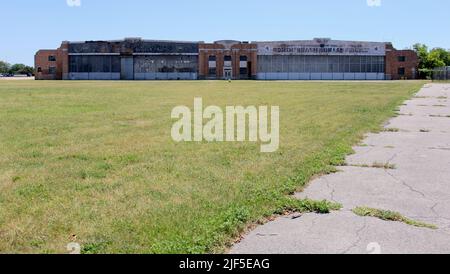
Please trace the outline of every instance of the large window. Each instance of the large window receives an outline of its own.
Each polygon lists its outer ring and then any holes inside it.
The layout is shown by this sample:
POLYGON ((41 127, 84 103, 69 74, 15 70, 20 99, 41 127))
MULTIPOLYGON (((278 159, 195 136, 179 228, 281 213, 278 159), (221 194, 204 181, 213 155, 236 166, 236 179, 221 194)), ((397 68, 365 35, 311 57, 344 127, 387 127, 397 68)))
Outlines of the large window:
POLYGON ((48 61, 53 62, 57 61, 56 60, 56 57, 52 55, 48 56, 48 61))
POLYGON ((280 55, 260 55, 258 58, 258 72, 279 73, 385 73, 385 65, 384 56, 324 56, 280 55))
POLYGON ((120 73, 121 67, 120 60, 120 56, 69 56, 69 71, 73 73, 120 73))

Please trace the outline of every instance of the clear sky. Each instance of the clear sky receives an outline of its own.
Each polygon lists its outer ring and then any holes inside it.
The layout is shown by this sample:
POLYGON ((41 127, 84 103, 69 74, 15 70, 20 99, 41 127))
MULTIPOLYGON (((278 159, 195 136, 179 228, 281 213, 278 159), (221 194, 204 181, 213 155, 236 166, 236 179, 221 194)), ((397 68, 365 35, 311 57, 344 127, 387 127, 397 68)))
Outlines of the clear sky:
POLYGON ((0 12, 2 20, 0 47, 0 59, 13 63, 33 64, 33 56, 37 49, 57 48, 63 40, 75 41, 120 39, 126 37, 140 37, 148 39, 207 41, 230 39, 249 41, 256 40, 304 40, 319 37, 348 40, 387 41, 393 42, 398 49, 406 48, 417 42, 425 43, 433 47, 450 48, 450 0, 444 0, 291 0, 135 0, 1 0, 0 5, 0 12), (81 1, 81 6, 72 6, 67 3, 81 1))

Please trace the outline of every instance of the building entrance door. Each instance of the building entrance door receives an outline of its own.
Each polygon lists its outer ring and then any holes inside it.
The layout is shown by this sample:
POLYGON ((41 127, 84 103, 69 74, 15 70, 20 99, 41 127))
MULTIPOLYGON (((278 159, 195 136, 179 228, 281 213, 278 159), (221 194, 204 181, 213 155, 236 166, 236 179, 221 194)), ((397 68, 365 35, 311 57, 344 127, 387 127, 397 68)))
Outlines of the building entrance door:
POLYGON ((134 61, 133 56, 122 56, 121 59, 121 80, 134 80, 134 61))
POLYGON ((232 69, 230 68, 225 68, 224 71, 224 78, 227 80, 231 80, 232 78, 232 69))

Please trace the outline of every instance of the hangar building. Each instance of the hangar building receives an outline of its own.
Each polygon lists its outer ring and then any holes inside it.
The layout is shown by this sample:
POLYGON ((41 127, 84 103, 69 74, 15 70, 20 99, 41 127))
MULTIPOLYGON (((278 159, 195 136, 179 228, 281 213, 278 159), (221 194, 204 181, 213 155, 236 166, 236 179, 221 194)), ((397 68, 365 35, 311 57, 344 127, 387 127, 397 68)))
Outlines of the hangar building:
POLYGON ((391 43, 377 42, 339 41, 328 39, 320 39, 297 41, 244 42, 231 40, 224 40, 211 43, 195 42, 144 40, 139 38, 127 38, 123 40, 106 41, 64 42, 57 50, 39 50, 35 56, 36 80, 202 80, 206 79, 267 80, 383 80, 416 79, 418 62, 417 54, 411 50, 396 50, 391 43))

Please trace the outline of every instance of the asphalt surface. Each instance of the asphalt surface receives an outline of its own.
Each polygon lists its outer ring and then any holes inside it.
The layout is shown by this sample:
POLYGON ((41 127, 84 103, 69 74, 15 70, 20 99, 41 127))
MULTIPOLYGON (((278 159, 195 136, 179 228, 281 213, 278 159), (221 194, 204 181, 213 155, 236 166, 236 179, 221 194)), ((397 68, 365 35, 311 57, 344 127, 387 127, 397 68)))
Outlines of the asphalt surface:
POLYGON ((400 115, 390 121, 385 127, 392 130, 376 134, 368 134, 362 145, 354 148, 356 153, 347 158, 347 166, 339 168, 340 172, 321 177, 311 182, 308 188, 303 192, 295 195, 299 199, 307 198, 340 202, 344 209, 327 215, 309 214, 282 217, 265 225, 258 227, 232 248, 231 254, 315 254, 319 253, 334 254, 350 253, 365 254, 373 253, 396 254, 450 253, 450 84, 428 84, 413 98, 400 107, 400 115), (436 225, 439 229, 420 228, 397 222, 384 221, 374 217, 361 217, 354 214, 351 210, 360 206, 395 211, 411 219, 436 225), (395 165, 394 169, 374 168, 380 164, 395 165))

